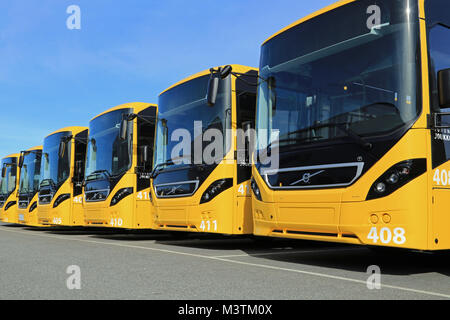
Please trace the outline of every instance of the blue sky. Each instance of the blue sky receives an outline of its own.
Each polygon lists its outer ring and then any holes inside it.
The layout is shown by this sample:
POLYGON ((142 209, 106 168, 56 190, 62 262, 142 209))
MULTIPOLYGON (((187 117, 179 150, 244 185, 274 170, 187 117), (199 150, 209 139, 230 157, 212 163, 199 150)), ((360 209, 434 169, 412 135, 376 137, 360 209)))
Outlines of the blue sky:
POLYGON ((0 157, 41 144, 44 137, 57 129, 68 126, 88 126, 89 120, 97 114, 113 106, 128 102, 139 101, 156 103, 158 94, 172 84, 192 74, 217 65, 237 63, 257 67, 261 42, 280 29, 308 14, 336 1, 334 0, 230 0, 224 1, 212 0, 37 0, 1 0, 0 5, 0 98, 1 117, 0 157), (78 5, 81 9, 81 30, 69 30, 66 26, 67 15, 66 10, 69 5, 78 5))

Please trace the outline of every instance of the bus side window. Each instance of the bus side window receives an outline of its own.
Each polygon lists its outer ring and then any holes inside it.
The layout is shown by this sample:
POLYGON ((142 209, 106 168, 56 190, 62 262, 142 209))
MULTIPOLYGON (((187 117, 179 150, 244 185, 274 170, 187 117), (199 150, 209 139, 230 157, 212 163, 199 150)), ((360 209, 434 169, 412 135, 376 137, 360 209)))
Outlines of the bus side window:
MULTIPOLYGON (((245 131, 250 128, 255 130, 256 106, 257 101, 256 96, 257 84, 256 72, 252 70, 247 77, 247 75, 242 76, 246 82, 254 83, 256 85, 252 86, 238 79, 236 81, 237 119, 237 129, 242 129, 245 131)), ((238 154, 245 154, 245 163, 238 163, 237 170, 237 183, 240 184, 250 179, 251 177, 251 161, 249 152, 250 150, 251 139, 246 138, 238 135, 237 139, 241 139, 240 143, 238 143, 238 148, 243 145, 246 150, 237 150, 238 154)))
MULTIPOLYGON (((142 118, 137 118, 137 152, 138 166, 140 170, 147 173, 152 171, 153 155, 155 128, 156 108, 152 107, 146 109, 139 114, 142 118), (143 164, 139 162, 142 157, 143 146, 148 146, 147 162, 143 164)), ((139 178, 139 173, 137 176, 137 190, 138 192, 150 187, 150 183, 149 179, 139 178)))
MULTIPOLYGON (((444 69, 450 68, 450 29, 443 25, 435 23, 441 23, 450 24, 450 18, 447 10, 441 10, 441 6, 449 6, 443 1, 438 0, 434 1, 427 1, 427 22, 433 27, 429 29, 428 35, 429 47, 429 66, 431 109, 432 113, 449 113, 450 109, 440 109, 438 93, 438 79, 437 81, 438 72, 444 69), (448 15, 446 17, 441 15, 448 15)), ((439 120, 442 126, 449 127, 441 129, 434 129, 432 136, 432 160, 434 168, 450 160, 450 140, 442 138, 450 135, 450 116, 446 115, 441 115, 439 120)))
POLYGON ((85 169, 85 165, 87 150, 87 144, 86 142, 88 138, 88 130, 86 130, 76 135, 75 140, 75 168, 73 179, 74 177, 73 190, 73 195, 74 197, 82 194, 82 188, 81 183, 84 178, 85 169), (81 171, 81 175, 77 174, 81 171), (76 166, 81 166, 81 169, 76 166))

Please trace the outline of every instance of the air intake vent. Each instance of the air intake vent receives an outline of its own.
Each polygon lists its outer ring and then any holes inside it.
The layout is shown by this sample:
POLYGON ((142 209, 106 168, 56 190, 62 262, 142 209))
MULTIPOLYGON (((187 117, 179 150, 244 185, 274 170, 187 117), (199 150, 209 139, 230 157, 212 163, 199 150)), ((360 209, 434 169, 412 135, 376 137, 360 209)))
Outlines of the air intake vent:
POLYGON ((314 236, 329 237, 333 237, 337 238, 338 236, 338 234, 333 233, 329 233, 311 232, 299 231, 287 230, 286 233, 289 234, 305 235, 310 236, 314 236))

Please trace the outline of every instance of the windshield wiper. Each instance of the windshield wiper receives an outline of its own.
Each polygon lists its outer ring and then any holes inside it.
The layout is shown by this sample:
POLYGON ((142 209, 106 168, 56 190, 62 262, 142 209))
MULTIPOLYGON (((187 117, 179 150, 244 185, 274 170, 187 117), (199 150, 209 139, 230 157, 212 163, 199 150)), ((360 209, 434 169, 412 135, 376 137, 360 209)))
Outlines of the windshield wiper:
POLYGON ((346 128, 346 124, 338 124, 335 126, 343 132, 346 133, 349 138, 350 138, 366 150, 368 151, 372 149, 373 147, 372 143, 368 142, 352 130, 350 128, 346 128))
POLYGON ((315 126, 302 129, 292 132, 288 133, 288 135, 298 134, 298 133, 310 131, 316 129, 324 128, 329 127, 335 127, 339 129, 346 134, 346 136, 350 138, 359 145, 368 150, 372 149, 373 145, 364 139, 352 130, 351 129, 346 127, 349 123, 327 123, 325 124, 320 124, 315 126))
POLYGON ((85 180, 87 181, 91 181, 98 180, 96 177, 100 175, 104 175, 108 178, 112 177, 108 170, 98 170, 91 173, 91 174, 87 176, 85 180), (91 177, 95 177, 95 179, 90 179, 91 177))
POLYGON ((54 190, 56 185, 52 179, 45 179, 41 181, 40 186, 41 187, 49 185, 50 186, 51 186, 54 190), (44 183, 48 183, 49 184, 44 184, 44 183))
MULTIPOLYGON (((335 127, 345 133, 347 137, 354 141, 357 144, 369 152, 374 146, 369 142, 368 142, 352 130, 346 127, 348 123, 327 123, 325 124, 321 124, 311 127, 305 128, 288 133, 287 136, 292 135, 317 129, 329 127, 335 127)), ((275 143, 295 141, 300 142, 308 141, 321 138, 323 137, 315 136, 317 137, 300 138, 298 139, 294 138, 290 138, 272 141, 268 146, 267 149, 268 151, 275 143)))
MULTIPOLYGON (((150 178, 154 179, 155 178, 157 177, 159 173, 167 167, 170 166, 177 165, 179 164, 174 163, 173 160, 184 159, 193 157, 190 155, 186 155, 188 156, 182 156, 174 158, 163 163, 157 164, 152 171, 150 178)), ((201 166, 203 165, 198 165, 201 166)))
POLYGON ((170 160, 163 163, 157 164, 152 171, 151 175, 149 176, 153 179, 156 178, 156 177, 162 169, 170 165, 174 165, 174 162, 171 160, 170 160))

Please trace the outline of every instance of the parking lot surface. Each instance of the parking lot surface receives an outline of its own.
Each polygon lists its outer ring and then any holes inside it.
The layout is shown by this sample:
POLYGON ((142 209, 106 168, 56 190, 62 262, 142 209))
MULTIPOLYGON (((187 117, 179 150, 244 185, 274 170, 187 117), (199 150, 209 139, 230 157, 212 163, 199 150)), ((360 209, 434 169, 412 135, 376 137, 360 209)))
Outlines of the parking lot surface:
POLYGON ((111 299, 266 300, 315 299, 450 299, 450 253, 424 253, 410 252, 378 253, 363 247, 305 241, 277 239, 259 240, 250 238, 192 234, 186 236, 155 232, 134 232, 94 229, 70 229, 42 230, 13 225, 0 224, 0 299, 111 299), (381 289, 368 289, 367 282, 370 276, 367 271, 370 266, 377 266, 380 270, 381 289), (80 289, 70 290, 74 274, 78 277, 80 289), (73 265, 78 271, 73 274, 73 265))

